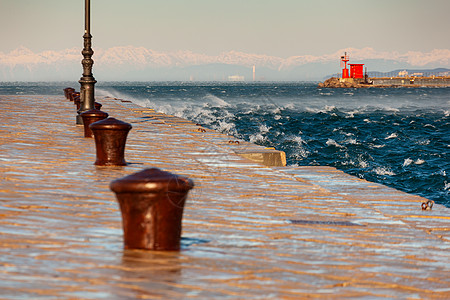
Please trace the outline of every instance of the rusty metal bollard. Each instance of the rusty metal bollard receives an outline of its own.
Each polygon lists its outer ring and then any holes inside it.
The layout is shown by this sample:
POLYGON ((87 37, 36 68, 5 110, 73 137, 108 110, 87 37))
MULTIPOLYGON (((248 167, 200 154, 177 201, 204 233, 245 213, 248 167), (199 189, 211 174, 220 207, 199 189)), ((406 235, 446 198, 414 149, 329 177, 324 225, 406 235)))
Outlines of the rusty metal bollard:
POLYGON ((73 97, 73 101, 76 106, 77 110, 78 111, 81 105, 81 102, 80 95, 75 94, 73 97))
POLYGON ((108 117, 108 113, 101 111, 97 109, 93 109, 88 111, 81 113, 81 116, 83 120, 84 130, 84 137, 90 138, 94 136, 92 131, 89 126, 91 124, 96 122, 107 118, 108 117))
POLYGON ((68 98, 66 98, 70 101, 72 101, 72 99, 71 96, 72 98, 71 94, 76 92, 74 91, 76 90, 70 90, 67 92, 68 98))
POLYGON ((69 92, 75 92, 75 89, 70 87, 68 87, 64 89, 64 94, 66 99, 69 99, 69 92))
POLYGON ((94 102, 94 107, 95 109, 100 110, 102 106, 102 104, 98 102, 94 102))
POLYGON ((69 100, 73 102, 74 101, 74 97, 76 96, 80 96, 80 92, 72 91, 73 92, 69 92, 69 100))
POLYGON ((97 157, 94 165, 105 166, 123 166, 127 164, 124 158, 126 140, 128 133, 132 128, 131 124, 110 117, 91 124, 89 126, 94 135, 96 147, 96 153, 97 157))
POLYGON ((154 168, 150 168, 124 177, 111 182, 110 189, 116 193, 116 197, 119 203, 122 214, 122 221, 124 236, 124 249, 169 250, 176 251, 180 250, 180 244, 182 228, 182 218, 184 206, 188 192, 194 185, 193 181, 185 177, 180 176, 154 168))

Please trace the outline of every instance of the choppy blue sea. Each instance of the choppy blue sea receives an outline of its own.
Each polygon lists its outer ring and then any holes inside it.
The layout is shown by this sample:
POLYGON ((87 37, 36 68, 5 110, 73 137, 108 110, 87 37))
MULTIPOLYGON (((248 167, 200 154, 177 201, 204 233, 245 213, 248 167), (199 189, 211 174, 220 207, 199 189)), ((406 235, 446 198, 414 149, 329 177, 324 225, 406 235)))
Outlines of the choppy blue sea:
MULTIPOLYGON (((131 100, 138 104, 166 113, 186 118, 203 125, 248 141, 286 151, 288 165, 322 165, 333 166, 357 177, 387 185, 406 192, 419 195, 450 207, 450 88, 380 88, 358 89, 318 89, 314 83, 223 83, 126 82, 122 83, 104 83, 96 85, 96 97, 108 96, 131 100)), ((22 84, 2 83, 0 87, 0 94, 62 94, 67 84, 22 84)), ((73 88, 79 89, 79 83, 72 83, 73 88)))

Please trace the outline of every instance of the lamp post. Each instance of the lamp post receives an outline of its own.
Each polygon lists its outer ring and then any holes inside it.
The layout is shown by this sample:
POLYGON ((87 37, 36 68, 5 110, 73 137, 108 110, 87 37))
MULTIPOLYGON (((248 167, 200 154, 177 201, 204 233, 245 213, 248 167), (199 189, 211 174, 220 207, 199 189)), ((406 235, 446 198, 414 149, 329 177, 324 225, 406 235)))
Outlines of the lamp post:
POLYGON ((93 76, 92 71, 92 67, 94 62, 91 58, 94 52, 91 47, 91 40, 92 36, 90 33, 90 0, 85 0, 85 32, 83 37, 84 39, 84 47, 82 51, 83 58, 82 62, 83 68, 83 72, 82 76, 79 81, 80 85, 80 97, 81 103, 80 108, 77 115, 76 124, 83 124, 83 118, 79 115, 83 112, 93 109, 95 100, 94 97, 94 86, 96 82, 97 82, 93 76))

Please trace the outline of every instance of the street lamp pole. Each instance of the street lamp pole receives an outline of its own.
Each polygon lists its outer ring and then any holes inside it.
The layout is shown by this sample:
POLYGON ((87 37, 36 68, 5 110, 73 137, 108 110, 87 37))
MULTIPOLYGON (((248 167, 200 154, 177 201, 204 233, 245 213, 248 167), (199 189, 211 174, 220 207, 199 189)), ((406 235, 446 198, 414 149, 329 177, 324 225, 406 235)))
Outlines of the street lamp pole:
POLYGON ((83 75, 80 79, 79 82, 81 86, 80 89, 80 98, 81 102, 77 117, 76 124, 84 124, 80 114, 86 111, 93 109, 95 101, 94 96, 94 86, 96 82, 97 82, 93 76, 92 71, 92 67, 94 63, 91 57, 94 53, 91 47, 91 40, 92 36, 90 33, 90 0, 85 0, 85 32, 83 37, 84 39, 84 47, 81 53, 84 57, 82 61, 83 69, 83 75))

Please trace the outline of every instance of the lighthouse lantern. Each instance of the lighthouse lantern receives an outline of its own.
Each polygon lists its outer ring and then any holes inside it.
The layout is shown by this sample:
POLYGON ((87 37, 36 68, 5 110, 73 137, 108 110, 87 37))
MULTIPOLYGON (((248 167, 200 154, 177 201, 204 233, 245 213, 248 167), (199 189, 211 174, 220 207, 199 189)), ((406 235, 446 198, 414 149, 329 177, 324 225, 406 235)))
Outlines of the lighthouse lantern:
POLYGON ((341 56, 341 68, 343 68, 342 71, 342 78, 349 78, 349 71, 347 67, 347 63, 349 60, 349 58, 346 51, 344 55, 345 56, 341 56))

